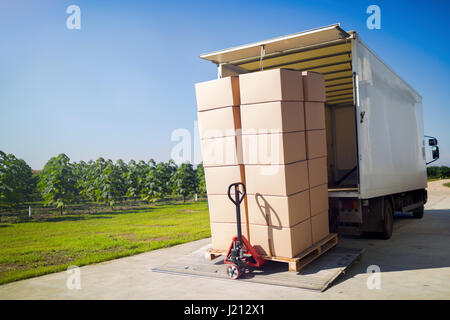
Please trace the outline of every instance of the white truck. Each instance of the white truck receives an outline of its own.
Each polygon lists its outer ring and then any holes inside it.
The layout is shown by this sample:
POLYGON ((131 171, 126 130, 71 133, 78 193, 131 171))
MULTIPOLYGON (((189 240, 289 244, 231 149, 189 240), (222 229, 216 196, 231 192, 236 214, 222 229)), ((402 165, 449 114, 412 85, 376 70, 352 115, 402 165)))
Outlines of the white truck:
POLYGON ((393 229, 393 216, 395 211, 410 212, 417 218, 422 218, 427 197, 426 144, 431 146, 433 161, 440 157, 436 138, 428 137, 427 144, 424 134, 422 107, 422 97, 363 43, 356 32, 343 30, 338 23, 329 26, 205 54, 199 56, 216 64, 218 68, 218 77, 278 68, 315 71, 323 74, 326 82, 326 116, 328 181, 330 210, 330 231, 345 234, 378 233, 382 238, 389 239, 393 229))

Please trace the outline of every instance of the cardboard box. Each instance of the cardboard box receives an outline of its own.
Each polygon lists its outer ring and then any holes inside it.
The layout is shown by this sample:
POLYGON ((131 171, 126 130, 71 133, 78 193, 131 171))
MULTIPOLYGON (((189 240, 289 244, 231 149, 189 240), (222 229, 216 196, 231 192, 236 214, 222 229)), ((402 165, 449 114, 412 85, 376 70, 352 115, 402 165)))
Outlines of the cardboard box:
POLYGON ((276 101, 303 101, 303 89, 302 76, 299 71, 283 69, 274 69, 270 70, 248 73, 239 75, 241 104, 249 104, 276 101))
POLYGON ((311 188, 310 188, 309 192, 310 198, 310 206, 311 216, 313 216, 325 211, 328 211, 329 207, 328 188, 328 184, 324 184, 319 186, 311 188))
POLYGON ((267 196, 259 194, 247 196, 248 202, 248 209, 249 223, 251 224, 281 227, 291 227, 310 218, 310 198, 309 191, 306 190, 290 196, 267 196))
POLYGON ((240 107, 226 107, 217 109, 200 112, 198 112, 198 123, 199 129, 200 139, 207 139, 219 137, 232 136, 239 135, 241 127, 240 111, 240 107))
POLYGON ((329 220, 328 211, 323 212, 312 217, 311 216, 312 238, 313 244, 314 244, 320 241, 326 237, 329 233, 329 220))
POLYGON ((241 136, 242 140, 242 147, 244 164, 287 164, 300 161, 306 159, 305 132, 292 132, 288 133, 259 134, 249 135, 245 135, 241 136))
POLYGON ((305 131, 304 108, 303 102, 281 101, 276 102, 271 102, 243 105, 240 107, 241 114, 242 134, 269 133, 277 133, 305 131))
POLYGON ((304 101, 305 121, 305 129, 309 130, 326 129, 325 120, 325 107, 323 102, 308 102, 304 101))
POLYGON ((204 111, 222 107, 235 106, 240 106, 239 79, 237 76, 233 76, 199 83, 195 84, 197 103, 198 111, 204 111))
POLYGON ((244 182, 245 173, 244 172, 244 165, 235 165, 231 166, 204 167, 205 174, 205 178, 207 193, 208 195, 215 194, 226 195, 228 191, 228 187, 233 183, 240 182, 244 182))
MULTIPOLYGON (((221 223, 236 223, 236 206, 231 201, 226 194, 221 195, 217 195, 209 194, 208 197, 208 206, 210 217, 210 222, 221 223)), ((240 204, 241 214, 241 223, 246 223, 246 218, 244 205, 244 201, 240 204)))
MULTIPOLYGON (((231 244, 233 237, 237 235, 237 227, 235 223, 211 223, 210 226, 211 230, 212 244, 212 248, 218 250, 228 250, 231 244)), ((242 235, 248 239, 246 225, 242 223, 241 227, 242 235)))
POLYGON ((327 157, 326 130, 312 130, 310 131, 306 131, 306 151, 307 149, 306 155, 307 159, 312 159, 322 157, 327 157))
POLYGON ((312 188, 323 184, 327 184, 327 159, 326 157, 323 157, 314 159, 310 160, 307 160, 308 164, 308 169, 309 187, 312 188))
POLYGON ((245 171, 247 194, 256 194, 280 196, 286 196, 300 192, 309 188, 307 162, 305 161, 301 161, 285 165, 245 165, 245 171))
POLYGON ((302 74, 303 81, 304 99, 306 101, 311 101, 324 102, 326 101, 325 84, 325 80, 323 75, 319 73, 310 71, 303 71, 302 74))
POLYGON ((201 146, 202 158, 204 167, 217 166, 236 165, 243 164, 242 145, 241 136, 230 136, 228 137, 224 137, 209 139, 205 139, 200 141, 201 146))
POLYGON ((249 224, 250 229, 251 243, 259 254, 264 255, 280 257, 292 258, 312 245, 311 224, 311 220, 307 219, 306 221, 299 223, 291 228, 284 228, 249 224))

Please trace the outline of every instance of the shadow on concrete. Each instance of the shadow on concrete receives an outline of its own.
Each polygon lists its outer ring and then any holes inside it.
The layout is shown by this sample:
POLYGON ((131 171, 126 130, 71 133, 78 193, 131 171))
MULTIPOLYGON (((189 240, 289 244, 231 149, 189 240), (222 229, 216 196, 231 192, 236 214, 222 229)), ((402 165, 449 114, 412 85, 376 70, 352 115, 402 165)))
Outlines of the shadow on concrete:
POLYGON ((368 235, 361 237, 340 236, 340 245, 348 247, 360 247, 365 250, 360 259, 349 270, 347 274, 340 277, 335 281, 334 285, 361 274, 368 274, 367 270, 369 266, 378 266, 381 272, 395 272, 443 268, 450 268, 450 210, 426 210, 423 219, 415 219, 409 213, 404 213, 397 215, 394 221, 394 229, 392 237, 388 240, 384 240, 373 238, 368 235))
POLYGON ((432 213, 445 214, 450 214, 450 209, 432 209, 428 210, 425 210, 424 212, 425 216, 427 213, 434 214, 432 213))

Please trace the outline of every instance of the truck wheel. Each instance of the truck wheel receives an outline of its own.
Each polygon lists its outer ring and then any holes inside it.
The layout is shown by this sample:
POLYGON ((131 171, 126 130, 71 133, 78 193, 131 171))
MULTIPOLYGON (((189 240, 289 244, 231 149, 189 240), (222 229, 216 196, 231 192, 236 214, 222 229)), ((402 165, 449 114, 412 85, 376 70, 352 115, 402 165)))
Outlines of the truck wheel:
POLYGON ((423 218, 424 210, 424 206, 422 206, 418 208, 413 211, 413 217, 417 219, 421 219, 423 218))
POLYGON ((381 233, 381 238, 386 240, 390 238, 392 234, 393 230, 393 219, 394 213, 393 208, 391 202, 387 199, 385 199, 384 204, 384 229, 381 233))

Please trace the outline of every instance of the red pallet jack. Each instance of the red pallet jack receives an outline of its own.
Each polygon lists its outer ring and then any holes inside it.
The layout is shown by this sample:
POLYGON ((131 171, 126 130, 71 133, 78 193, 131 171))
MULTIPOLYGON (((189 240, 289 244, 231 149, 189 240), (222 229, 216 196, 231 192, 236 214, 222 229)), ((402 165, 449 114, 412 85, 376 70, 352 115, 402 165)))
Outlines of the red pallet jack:
POLYGON ((228 191, 228 197, 236 205, 236 214, 237 236, 233 237, 232 242, 226 256, 224 262, 230 264, 227 268, 227 273, 230 279, 235 280, 239 278, 247 270, 252 270, 252 268, 257 268, 263 265, 266 260, 261 257, 247 239, 242 235, 241 224, 240 205, 246 194, 246 189, 244 184, 240 182, 229 185, 228 191), (234 185, 235 189, 235 196, 233 200, 231 194, 231 189, 234 185), (242 186, 243 192, 239 191, 239 186, 242 186))

